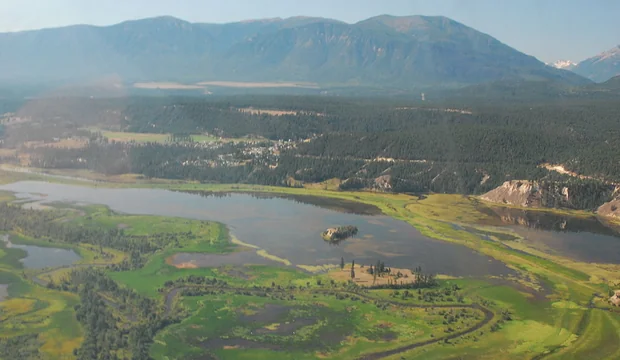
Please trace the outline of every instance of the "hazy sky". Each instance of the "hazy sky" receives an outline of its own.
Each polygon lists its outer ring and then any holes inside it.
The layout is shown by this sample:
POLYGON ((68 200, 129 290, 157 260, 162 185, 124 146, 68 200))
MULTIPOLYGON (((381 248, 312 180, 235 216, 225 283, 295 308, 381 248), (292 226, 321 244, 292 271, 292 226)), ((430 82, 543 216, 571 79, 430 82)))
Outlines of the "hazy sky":
POLYGON ((519 50, 545 61, 564 59, 579 61, 620 44, 620 0, 0 0, 0 31, 14 31, 37 28, 61 26, 80 23, 106 25, 117 23, 125 20, 164 15, 170 15, 194 22, 230 22, 254 18, 285 17, 300 15, 329 17, 349 22, 354 22, 380 14, 403 15, 444 15, 486 33, 519 50))

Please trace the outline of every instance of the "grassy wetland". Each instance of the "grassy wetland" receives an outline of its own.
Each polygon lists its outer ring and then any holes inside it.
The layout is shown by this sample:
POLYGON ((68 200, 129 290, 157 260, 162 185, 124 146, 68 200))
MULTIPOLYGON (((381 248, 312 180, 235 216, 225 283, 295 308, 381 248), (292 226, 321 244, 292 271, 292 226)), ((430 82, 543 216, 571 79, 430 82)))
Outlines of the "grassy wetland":
MULTIPOLYGON (((489 206, 474 198, 454 195, 417 196, 360 192, 339 192, 323 188, 299 189, 238 185, 207 185, 188 183, 118 184, 96 183, 98 187, 145 187, 181 191, 254 192, 325 197, 373 205, 391 218, 406 222, 426 237, 464 247, 503 264, 512 271, 503 275, 469 276, 428 274, 413 261, 410 267, 397 267, 385 259, 385 267, 394 267, 375 276, 377 262, 351 257, 334 259, 332 263, 300 266, 286 258, 292 265, 263 258, 250 237, 231 242, 231 230, 223 223, 189 218, 121 213, 97 204, 46 202, 44 210, 24 210, 11 192, 0 192, 2 211, 0 235, 7 236, 11 244, 73 250, 80 258, 67 265, 35 269, 24 266, 28 252, 0 241, 0 281, 7 294, 0 299, 0 359, 11 359, 19 352, 25 359, 105 358, 206 359, 538 359, 614 359, 620 354, 620 315, 607 302, 609 292, 619 281, 620 264, 582 261, 534 243, 513 226, 506 226, 488 211, 489 206), (205 262, 181 267, 174 259, 181 254, 206 254, 205 262)), ((36 180, 39 175, 2 173, 2 184, 25 179, 36 180)), ((583 217, 592 215, 581 212, 561 215, 583 217)), ((46 178, 50 181, 69 182, 60 178, 46 178)), ((324 245, 318 231, 315 241, 324 245)))

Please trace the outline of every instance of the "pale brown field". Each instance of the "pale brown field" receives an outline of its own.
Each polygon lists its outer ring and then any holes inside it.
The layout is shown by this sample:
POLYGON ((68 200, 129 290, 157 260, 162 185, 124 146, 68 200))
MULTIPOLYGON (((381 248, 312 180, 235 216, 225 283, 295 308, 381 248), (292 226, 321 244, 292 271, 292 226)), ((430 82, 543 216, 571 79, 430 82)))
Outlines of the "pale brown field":
MULTIPOLYGON (((270 109, 259 109, 249 107, 251 108, 238 108, 239 111, 255 115, 263 114, 267 114, 273 116, 291 115, 295 115, 300 113, 299 111, 284 110, 270 109)), ((311 114, 317 116, 324 116, 324 113, 302 112, 302 113, 307 114, 311 114)))
POLYGON ((290 115, 294 115, 298 113, 296 111, 278 110, 259 109, 251 108, 241 108, 237 110, 245 113, 249 113, 254 115, 261 114, 266 114, 274 116, 290 115))
POLYGON ((146 89, 156 89, 177 90, 197 90, 205 88, 199 85, 188 84, 184 84, 172 82, 144 82, 142 83, 136 83, 133 85, 135 88, 146 89))
POLYGON ((236 88, 314 88, 318 88, 318 85, 314 83, 307 83, 301 82, 297 83, 293 82, 245 82, 223 81, 208 81, 199 83, 196 85, 209 86, 227 87, 236 88))
MULTIPOLYGON (((402 275, 408 277, 400 277, 397 281, 395 276, 388 276, 387 274, 382 277, 377 276, 376 281, 372 275, 367 272, 368 266, 361 267, 357 263, 354 268, 355 272, 355 277, 354 282, 361 286, 368 286, 388 284, 388 280, 406 283, 407 282, 412 282, 415 278, 411 270, 407 269, 403 269, 391 268, 391 274, 396 274, 400 271, 402 275)), ((343 270, 339 269, 334 270, 328 273, 329 277, 334 280, 344 282, 351 280, 350 273, 351 265, 347 264, 343 270)))
POLYGON ((62 148, 75 149, 85 147, 88 143, 88 139, 74 138, 68 138, 64 139, 60 139, 59 141, 52 142, 34 141, 26 142, 24 143, 25 147, 30 148, 39 148, 43 147, 52 148, 62 148))
POLYGON ((0 157, 8 157, 15 156, 16 154, 16 150, 14 149, 8 149, 0 148, 0 157))

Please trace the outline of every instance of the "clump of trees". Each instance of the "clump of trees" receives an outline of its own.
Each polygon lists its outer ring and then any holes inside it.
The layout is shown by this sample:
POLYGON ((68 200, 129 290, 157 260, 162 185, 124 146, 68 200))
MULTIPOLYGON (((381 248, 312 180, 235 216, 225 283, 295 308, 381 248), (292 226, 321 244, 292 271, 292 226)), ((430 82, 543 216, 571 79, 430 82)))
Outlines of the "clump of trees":
POLYGON ((169 280, 164 283, 164 287, 159 289, 159 291, 163 291, 168 288, 178 287, 182 286, 191 285, 202 285, 218 287, 225 287, 229 284, 224 280, 220 280, 220 279, 194 275, 190 275, 185 277, 181 277, 174 280, 169 280))
POLYGON ((177 143, 181 142, 190 143, 194 142, 194 140, 191 134, 187 133, 173 133, 168 136, 168 141, 172 143, 177 143))
POLYGON ((38 334, 26 334, 24 335, 20 335, 7 338, 0 338, 0 359, 36 360, 42 358, 39 349, 42 344, 38 337, 38 334))
POLYGON ((111 265, 111 270, 123 271, 142 267, 150 254, 170 246, 179 247, 182 239, 191 239, 196 236, 190 231, 173 233, 154 233, 147 236, 136 236, 126 234, 122 229, 108 228, 94 224, 88 224, 84 226, 79 226, 74 224, 55 221, 66 214, 61 211, 43 211, 28 209, 5 203, 0 203, 0 231, 11 231, 18 230, 26 235, 38 239, 69 244, 88 244, 95 245, 94 249, 102 259, 110 258, 114 256, 104 250, 110 248, 125 252, 130 255, 122 263, 111 265))
POLYGON ((86 334, 81 346, 75 350, 75 355, 80 359, 95 359, 99 360, 118 359, 125 359, 127 353, 131 353, 131 359, 140 360, 150 359, 149 348, 157 331, 181 319, 167 316, 156 301, 147 297, 140 295, 133 290, 120 286, 114 281, 101 269, 83 268, 73 271, 58 284, 51 283, 50 287, 71 291, 80 295, 80 303, 75 308, 77 320, 83 325, 86 334), (116 314, 122 313, 128 321, 122 321, 116 314))
POLYGON ((346 239, 357 234, 358 232, 358 227, 351 225, 341 226, 334 229, 328 229, 322 233, 322 237, 327 241, 338 241, 346 239))
POLYGON ((399 272, 392 274, 392 269, 385 266, 384 262, 378 261, 374 267, 372 265, 368 267, 367 272, 373 275, 373 284, 371 288, 378 289, 412 289, 431 288, 438 285, 435 275, 424 273, 419 265, 412 271, 413 275, 413 279, 409 279, 409 277, 399 272), (387 276, 388 280, 386 284, 375 284, 377 277, 384 277, 387 276))

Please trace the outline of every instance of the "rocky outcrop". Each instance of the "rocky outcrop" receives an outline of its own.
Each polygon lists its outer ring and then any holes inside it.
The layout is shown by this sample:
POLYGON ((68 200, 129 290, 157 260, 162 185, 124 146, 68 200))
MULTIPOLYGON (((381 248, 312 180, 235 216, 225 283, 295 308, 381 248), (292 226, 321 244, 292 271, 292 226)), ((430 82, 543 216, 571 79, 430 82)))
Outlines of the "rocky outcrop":
POLYGON ((337 242, 348 238, 357 234, 358 228, 351 225, 346 225, 348 226, 343 226, 335 228, 329 228, 325 230, 322 234, 323 239, 326 241, 337 242))
POLYGON ((606 216, 616 218, 620 218, 620 185, 616 185, 613 190, 612 195, 613 199, 612 200, 601 205, 597 210, 596 213, 602 216, 606 216))
POLYGON ((519 206, 524 207, 537 207, 541 205, 541 191, 537 182, 516 180, 504 182, 501 186, 486 193, 481 196, 481 199, 492 202, 519 206))
POLYGON ((390 191, 392 190, 391 179, 391 175, 382 175, 374 179, 374 188, 381 191, 390 191))
MULTIPOLYGON (((593 211, 613 199, 617 191, 614 190, 614 185, 596 180, 581 180, 557 181, 533 181, 517 180, 507 181, 497 188, 481 196, 482 200, 492 202, 531 208, 564 208, 593 211)), ((618 204, 609 204, 602 209, 608 212, 615 212, 620 205, 620 200, 618 204)), ((620 216, 620 210, 617 215, 620 216)))
POLYGON ((620 218, 620 197, 605 203, 598 208, 596 213, 602 216, 606 216, 616 218, 620 218))
POLYGON ((609 302, 611 304, 615 306, 620 306, 620 290, 616 290, 614 293, 614 295, 610 297, 609 302))

